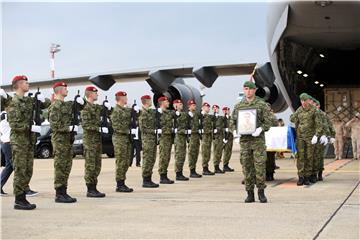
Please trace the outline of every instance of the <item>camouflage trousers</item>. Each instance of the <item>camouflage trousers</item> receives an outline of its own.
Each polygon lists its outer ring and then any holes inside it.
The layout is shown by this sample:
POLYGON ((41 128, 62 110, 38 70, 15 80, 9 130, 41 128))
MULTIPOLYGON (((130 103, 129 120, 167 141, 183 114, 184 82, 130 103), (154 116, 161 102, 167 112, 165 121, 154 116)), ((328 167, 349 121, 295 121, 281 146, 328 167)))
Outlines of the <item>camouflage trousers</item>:
POLYGON ((13 187, 13 192, 15 196, 17 196, 24 193, 28 188, 33 172, 34 150, 34 146, 28 142, 26 143, 19 143, 11 142, 12 156, 12 160, 14 172, 13 187))
POLYGON ((188 147, 188 156, 189 166, 190 170, 195 169, 196 169, 196 164, 198 159, 200 144, 200 135, 197 133, 192 133, 190 139, 190 141, 188 147))
POLYGON ((152 172, 156 159, 157 147, 156 142, 156 138, 155 134, 142 134, 142 143, 143 153, 142 160, 143 158, 142 171, 142 176, 145 177, 151 177, 153 172, 152 172))
POLYGON ((84 176, 86 184, 94 184, 96 185, 98 181, 97 179, 101 171, 102 159, 101 161, 102 147, 102 143, 101 134, 100 132, 90 131, 84 131, 83 144, 84 148, 85 164, 85 174, 84 176))
POLYGON ((186 157, 186 140, 187 138, 185 134, 176 134, 175 143, 175 172, 182 172, 186 157))
POLYGON ((223 148, 224 144, 223 141, 224 135, 220 133, 219 132, 216 136, 214 141, 213 142, 213 162, 215 166, 220 164, 222 157, 223 148))
POLYGON ((202 139, 201 145, 202 159, 202 165, 203 167, 207 167, 209 166, 208 162, 209 163, 211 156, 211 152, 212 138, 212 134, 203 134, 202 139))
POLYGON ((70 135, 71 134, 67 133, 66 134, 62 134, 60 138, 59 136, 56 140, 52 138, 52 143, 54 151, 54 188, 56 189, 62 186, 63 186, 67 187, 68 183, 68 181, 72 166, 73 155, 72 146, 70 142, 70 135))
POLYGON ((314 160, 313 165, 312 174, 316 174, 320 171, 323 171, 324 169, 324 154, 325 146, 321 144, 317 143, 319 144, 315 144, 314 151, 314 160))
POLYGON ((266 157, 266 153, 265 140, 259 137, 260 138, 253 138, 253 140, 240 141, 241 148, 240 151, 240 157, 242 165, 243 173, 245 177, 245 181, 246 191, 253 191, 256 184, 258 189, 266 189, 265 178, 266 169, 265 165, 266 157))
POLYGON ((312 174, 314 158, 314 147, 311 143, 312 136, 308 137, 299 137, 298 135, 296 145, 297 143, 297 149, 298 155, 297 164, 298 176, 301 177, 310 177, 312 174))
POLYGON ((232 133, 229 133, 228 142, 224 145, 223 160, 223 164, 225 165, 229 164, 229 162, 231 158, 232 155, 233 141, 234 140, 233 135, 232 133))
POLYGON ((173 139, 172 134, 162 134, 160 139, 159 148, 159 166, 158 171, 160 175, 165 174, 167 174, 167 171, 171 157, 171 152, 173 139))
POLYGON ((114 147, 114 151, 116 160, 116 171, 115 175, 116 181, 125 180, 126 180, 126 174, 129 167, 130 159, 132 156, 132 152, 131 154, 132 147, 130 141, 129 135, 127 134, 113 134, 112 139, 114 147))

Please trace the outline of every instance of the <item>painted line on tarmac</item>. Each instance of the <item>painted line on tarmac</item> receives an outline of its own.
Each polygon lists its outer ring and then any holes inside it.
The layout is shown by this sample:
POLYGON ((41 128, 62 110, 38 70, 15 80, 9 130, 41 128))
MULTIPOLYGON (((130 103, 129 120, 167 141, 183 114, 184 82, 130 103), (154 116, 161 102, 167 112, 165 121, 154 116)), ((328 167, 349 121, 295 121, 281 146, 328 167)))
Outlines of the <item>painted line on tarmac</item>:
POLYGON ((349 194, 336 210, 333 213, 330 217, 325 223, 322 227, 313 238, 313 240, 316 240, 331 221, 342 207, 355 191, 358 187, 360 183, 360 181, 358 181, 354 188, 352 190, 349 194))

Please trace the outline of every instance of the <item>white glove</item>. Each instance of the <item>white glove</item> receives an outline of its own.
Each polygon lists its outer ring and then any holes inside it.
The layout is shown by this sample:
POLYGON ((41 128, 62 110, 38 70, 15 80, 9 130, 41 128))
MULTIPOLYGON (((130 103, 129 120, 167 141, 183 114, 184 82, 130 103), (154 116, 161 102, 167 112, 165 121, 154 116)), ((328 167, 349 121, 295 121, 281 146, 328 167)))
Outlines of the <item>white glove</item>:
POLYGON ((323 144, 323 145, 327 145, 329 142, 328 138, 326 138, 323 144))
POLYGON ((192 132, 191 130, 186 130, 186 134, 190 135, 192 132))
POLYGON ((31 132, 40 133, 41 133, 41 126, 36 125, 32 125, 31 128, 31 132))
POLYGON ((239 134, 237 134, 236 130, 233 130, 233 134, 234 138, 239 138, 242 136, 239 134))
MULTIPOLYGON (((109 102, 105 102, 104 105, 109 111, 111 110, 111 106, 109 102)), ((82 104, 81 103, 81 105, 82 105, 82 104)))
POLYGON ((335 138, 330 138, 330 143, 333 144, 335 143, 335 138))
POLYGON ((160 108, 159 108, 156 110, 160 113, 162 113, 162 109, 160 108))
POLYGON ((223 141, 224 145, 225 144, 229 141, 224 138, 223 141))
POLYGON ((70 131, 78 132, 78 126, 76 125, 72 126, 69 126, 69 131, 72 132, 70 131), (73 131, 73 129, 74 129, 74 130, 73 131))
POLYGON ((193 113, 190 111, 189 110, 188 115, 191 117, 193 117, 193 113))
POLYGON ((133 135, 137 135, 138 129, 137 128, 135 129, 131 129, 131 134, 133 135))
POLYGON ((328 141, 326 136, 324 135, 323 134, 320 138, 320 143, 326 145, 325 142, 327 143, 328 141))
POLYGON ((204 115, 205 113, 205 111, 201 111, 201 114, 204 115))
POLYGON ((177 128, 173 129, 173 131, 176 135, 177 131, 177 128))
POLYGON ((104 127, 101 128, 100 126, 100 132, 105 133, 105 134, 109 133, 108 128, 104 127))
POLYGON ((215 135, 218 131, 217 129, 214 129, 213 133, 214 132, 215 135))
POLYGON ((259 127, 257 128, 256 129, 254 133, 252 133, 253 138, 254 137, 258 137, 261 133, 263 130, 261 127, 259 127))
POLYGON ((199 134, 203 134, 203 130, 201 129, 199 129, 198 132, 199 134))
POLYGON ((139 113, 140 109, 138 105, 135 105, 133 108, 136 113, 139 113))
POLYGON ((180 112, 178 111, 175 112, 176 116, 180 116, 180 112))
POLYGON ((229 132, 229 129, 227 128, 225 128, 225 132, 229 132))
POLYGON ((318 139, 319 138, 315 135, 314 135, 311 141, 311 145, 312 143, 313 145, 317 143, 318 139))
POLYGON ((0 89, 0 96, 6 99, 7 99, 7 95, 8 96, 4 90, 2 89, 0 89))
POLYGON ((85 103, 83 98, 81 97, 77 97, 76 100, 77 103, 81 105, 85 105, 83 104, 85 103))
POLYGON ((155 130, 155 133, 160 134, 162 134, 162 129, 159 129, 155 130))
POLYGON ((43 103, 45 102, 45 98, 44 95, 42 95, 41 93, 37 95, 37 100, 38 100, 43 103))
POLYGON ((220 115, 217 113, 214 114, 216 118, 217 117, 220 115))

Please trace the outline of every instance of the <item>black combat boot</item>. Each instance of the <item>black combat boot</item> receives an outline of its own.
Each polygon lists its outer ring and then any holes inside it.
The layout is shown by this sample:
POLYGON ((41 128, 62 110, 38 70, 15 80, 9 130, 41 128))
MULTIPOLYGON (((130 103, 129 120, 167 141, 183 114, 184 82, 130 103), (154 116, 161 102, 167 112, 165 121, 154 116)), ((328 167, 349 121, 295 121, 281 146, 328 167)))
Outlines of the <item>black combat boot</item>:
POLYGON ((128 186, 125 185, 125 181, 123 180, 119 180, 121 181, 117 181, 116 193, 117 192, 127 192, 125 193, 133 192, 133 189, 128 187, 128 186))
POLYGON ((226 172, 234 172, 234 169, 230 168, 228 164, 225 164, 223 167, 223 171, 226 172))
POLYGON ((143 177, 143 187, 146 188, 158 188, 159 186, 160 185, 153 182, 152 181, 151 176, 149 177, 143 177))
POLYGON ((262 203, 266 203, 267 201, 267 199, 264 193, 264 189, 259 189, 258 192, 258 197, 260 202, 262 203))
POLYGON ((317 182, 317 178, 316 174, 314 174, 310 176, 309 181, 312 183, 316 183, 317 182))
POLYGON ((323 181, 323 178, 322 173, 324 172, 320 171, 318 173, 318 181, 323 181))
POLYGON ((85 196, 92 198, 102 198, 106 196, 105 194, 98 191, 95 184, 87 184, 87 195, 85 196))
POLYGON ((271 172, 267 172, 266 175, 266 181, 274 181, 274 179, 273 174, 275 174, 271 172))
POLYGON ((301 186, 304 185, 304 177, 299 177, 297 184, 297 186, 301 186))
POLYGON ((219 165, 215 165, 215 173, 218 174, 224 174, 225 172, 224 171, 220 169, 219 165))
POLYGON ((199 174, 198 174, 195 169, 196 168, 190 170, 190 178, 200 178, 203 176, 199 174))
POLYGON ((77 201, 77 199, 75 198, 70 197, 67 193, 67 190, 65 186, 60 186, 62 187, 56 188, 56 193, 55 202, 60 203, 73 203, 77 201))
POLYGON ((270 181, 269 172, 266 172, 266 176, 265 180, 268 181, 270 181))
POLYGON ((176 172, 176 180, 179 181, 188 181, 189 179, 189 178, 184 176, 181 170, 180 172, 176 172))
POLYGON ((248 203, 255 202, 254 192, 252 189, 251 191, 247 191, 247 198, 245 199, 245 203, 248 203))
POLYGON ((304 177, 304 181, 303 184, 306 185, 310 185, 311 184, 309 180, 309 177, 304 177))
POLYGON ((215 173, 210 171, 208 168, 209 167, 203 167, 203 175, 215 175, 215 173))
POLYGON ((23 193, 21 194, 16 196, 15 198, 14 209, 21 210, 32 210, 36 208, 36 206, 35 204, 31 204, 26 200, 26 196, 25 193, 23 193))
POLYGON ((160 177, 160 184, 173 184, 174 182, 174 181, 169 179, 167 176, 167 174, 161 174, 160 177))

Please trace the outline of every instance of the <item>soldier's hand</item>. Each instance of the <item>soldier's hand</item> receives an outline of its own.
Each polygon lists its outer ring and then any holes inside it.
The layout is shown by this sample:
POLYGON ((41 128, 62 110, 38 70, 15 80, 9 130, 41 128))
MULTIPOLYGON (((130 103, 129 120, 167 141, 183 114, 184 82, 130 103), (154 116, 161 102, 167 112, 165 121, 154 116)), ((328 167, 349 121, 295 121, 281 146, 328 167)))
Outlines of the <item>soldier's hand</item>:
POLYGON ((198 130, 199 134, 203 134, 203 130, 201 129, 198 130))
POLYGON ((217 129, 214 129, 213 133, 215 134, 219 131, 217 129))
POLYGON ((103 127, 99 129, 100 131, 101 132, 106 134, 109 133, 108 128, 107 127, 103 127))
POLYGON ((323 134, 320 138, 320 143, 326 145, 328 142, 328 140, 326 136, 324 135, 323 134))
POLYGON ((176 135, 177 132, 177 128, 174 128, 173 131, 176 135))
POLYGON ((258 137, 261 133, 263 130, 261 127, 259 127, 257 128, 256 129, 254 133, 252 133, 253 138, 254 137, 258 137))
POLYGON ((330 138, 330 143, 333 144, 335 143, 335 138, 330 138))
POLYGON ((76 100, 77 103, 81 105, 85 105, 83 104, 85 103, 83 98, 81 97, 77 97, 76 100))
POLYGON ((31 128, 31 132, 40 133, 41 133, 41 126, 36 125, 32 125, 31 128))
POLYGON ((193 113, 190 111, 189 110, 188 115, 191 117, 193 117, 193 113))
POLYGON ((78 132, 78 126, 76 125, 72 125, 74 126, 69 126, 69 131, 72 132, 73 131, 74 132, 78 132))
POLYGON ((37 100, 38 100, 43 103, 45 102, 45 98, 44 95, 42 95, 41 93, 37 95, 37 100))
POLYGON ((105 102, 104 105, 109 111, 111 110, 111 106, 109 102, 105 102))
POLYGON ((0 96, 6 99, 7 99, 7 95, 8 96, 6 92, 2 89, 0 89, 0 96))
POLYGON ((311 145, 312 143, 313 145, 317 143, 318 139, 319 138, 315 135, 314 135, 311 141, 311 145))
POLYGON ((139 113, 140 111, 140 109, 138 105, 135 105, 133 108, 136 113, 139 113))
POLYGON ((175 112, 176 116, 180 116, 180 112, 178 111, 175 112))
POLYGON ((229 141, 224 138, 223 141, 224 145, 225 144, 229 141))
POLYGON ((225 132, 229 132, 229 128, 225 128, 225 132))
POLYGON ((137 128, 133 128, 132 130, 131 128, 131 134, 133 135, 137 135, 138 128, 137 130, 137 128))
POLYGON ((156 110, 160 113, 162 113, 162 109, 160 108, 159 108, 156 110))
POLYGON ((159 129, 155 130, 155 133, 160 134, 162 134, 162 129, 159 129))
POLYGON ((190 135, 192 132, 191 130, 186 130, 186 134, 190 135))

